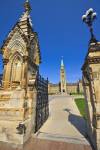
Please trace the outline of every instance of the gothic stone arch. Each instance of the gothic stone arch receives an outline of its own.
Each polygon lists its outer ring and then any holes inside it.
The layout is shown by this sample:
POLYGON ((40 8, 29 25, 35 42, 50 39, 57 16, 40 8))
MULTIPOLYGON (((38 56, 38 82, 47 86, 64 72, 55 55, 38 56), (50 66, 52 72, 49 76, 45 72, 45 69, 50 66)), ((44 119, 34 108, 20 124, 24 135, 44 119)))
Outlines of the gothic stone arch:
POLYGON ((23 66, 23 59, 19 52, 16 52, 13 56, 11 60, 11 68, 10 81, 13 83, 19 83, 19 85, 22 80, 23 66))

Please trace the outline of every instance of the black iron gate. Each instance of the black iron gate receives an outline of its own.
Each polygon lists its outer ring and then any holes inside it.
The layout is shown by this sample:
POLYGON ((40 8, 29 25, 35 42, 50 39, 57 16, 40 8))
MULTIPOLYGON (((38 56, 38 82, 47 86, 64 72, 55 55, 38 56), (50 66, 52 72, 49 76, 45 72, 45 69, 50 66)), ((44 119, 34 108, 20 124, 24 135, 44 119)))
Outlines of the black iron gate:
POLYGON ((49 115, 49 108, 48 93, 48 79, 46 80, 39 75, 38 75, 36 83, 37 95, 36 110, 36 119, 35 123, 36 123, 35 127, 35 131, 36 133, 47 119, 49 115))

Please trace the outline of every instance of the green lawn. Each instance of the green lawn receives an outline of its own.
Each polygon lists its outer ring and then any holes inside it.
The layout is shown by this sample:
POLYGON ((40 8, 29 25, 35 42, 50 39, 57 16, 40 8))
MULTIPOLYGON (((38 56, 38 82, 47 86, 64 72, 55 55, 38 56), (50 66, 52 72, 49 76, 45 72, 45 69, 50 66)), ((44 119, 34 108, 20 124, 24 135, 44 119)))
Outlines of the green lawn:
POLYGON ((86 119, 85 106, 85 102, 84 98, 77 98, 76 97, 75 102, 79 110, 81 115, 82 115, 84 119, 86 119))
POLYGON ((82 93, 71 93, 69 94, 75 96, 80 95, 80 96, 84 94, 82 93))

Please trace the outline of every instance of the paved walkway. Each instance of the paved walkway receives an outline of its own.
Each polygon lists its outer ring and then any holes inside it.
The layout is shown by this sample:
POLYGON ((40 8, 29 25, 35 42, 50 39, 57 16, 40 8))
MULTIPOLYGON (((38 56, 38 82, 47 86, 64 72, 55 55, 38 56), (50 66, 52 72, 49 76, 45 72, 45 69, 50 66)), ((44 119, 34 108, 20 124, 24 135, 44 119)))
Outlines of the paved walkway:
POLYGON ((50 114, 49 118, 45 124, 42 127, 36 135, 37 138, 41 139, 45 139, 57 141, 61 141, 71 143, 80 144, 89 145, 89 144, 85 137, 86 133, 86 125, 84 120, 81 116, 78 110, 73 98, 70 96, 51 96, 50 99, 50 114))
MULTIPOLYGON (((68 96, 52 96, 54 97, 50 97, 50 116, 47 121, 40 130, 37 134, 28 141, 26 143, 24 146, 23 150, 88 150, 92 150, 88 142, 85 138, 84 136, 85 134, 85 122, 80 115, 78 110, 76 106, 72 97, 68 96)), ((21 150, 23 149, 17 148, 12 148, 12 145, 6 143, 0 143, 0 150, 21 150)))
POLYGON ((53 141, 40 139, 34 138, 36 139, 31 138, 24 146, 23 149, 19 148, 12 148, 12 145, 3 143, 1 144, 0 142, 0 150, 93 150, 89 147, 91 146, 85 145, 74 144, 63 142, 53 141))

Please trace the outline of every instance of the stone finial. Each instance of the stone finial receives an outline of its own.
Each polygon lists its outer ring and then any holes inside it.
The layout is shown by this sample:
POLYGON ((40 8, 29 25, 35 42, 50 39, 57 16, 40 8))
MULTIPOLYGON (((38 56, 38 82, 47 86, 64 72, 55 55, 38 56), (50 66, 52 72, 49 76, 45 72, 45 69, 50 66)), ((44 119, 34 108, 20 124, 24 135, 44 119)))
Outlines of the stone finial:
POLYGON ((25 11, 26 12, 28 12, 28 14, 31 10, 31 8, 29 0, 26 0, 24 5, 25 11))

